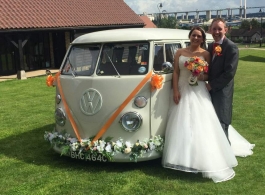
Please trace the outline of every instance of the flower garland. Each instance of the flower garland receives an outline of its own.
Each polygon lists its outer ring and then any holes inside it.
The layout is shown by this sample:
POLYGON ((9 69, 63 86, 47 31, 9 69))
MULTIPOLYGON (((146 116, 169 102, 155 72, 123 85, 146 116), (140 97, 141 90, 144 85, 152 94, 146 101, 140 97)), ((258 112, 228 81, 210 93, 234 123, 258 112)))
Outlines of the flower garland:
POLYGON ((149 139, 150 140, 138 141, 133 144, 128 141, 124 142, 122 138, 121 138, 116 141, 111 141, 112 137, 108 137, 104 140, 97 140, 92 143, 93 138, 86 139, 82 139, 79 141, 75 138, 71 137, 69 133, 60 134, 57 132, 45 132, 44 137, 45 140, 50 142, 52 146, 56 146, 62 148, 61 155, 68 155, 71 151, 82 153, 86 155, 92 154, 96 154, 100 153, 110 161, 111 161, 113 156, 117 153, 122 152, 120 153, 128 154, 131 160, 137 163, 137 158, 142 156, 143 154, 148 152, 155 151, 162 153, 164 144, 164 140, 159 135, 149 139))

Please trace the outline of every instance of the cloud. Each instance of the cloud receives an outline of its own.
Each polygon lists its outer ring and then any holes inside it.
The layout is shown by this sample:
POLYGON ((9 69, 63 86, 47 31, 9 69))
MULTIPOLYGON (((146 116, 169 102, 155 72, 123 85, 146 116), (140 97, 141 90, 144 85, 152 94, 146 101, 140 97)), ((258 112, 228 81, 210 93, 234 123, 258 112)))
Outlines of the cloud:
MULTIPOLYGON (((241 0, 228 0, 224 1, 216 0, 184 0, 186 1, 180 0, 124 0, 124 2, 128 4, 131 9, 133 9, 137 14, 148 13, 157 13, 160 11, 166 10, 168 12, 176 12, 202 10, 222 9, 231 8, 239 8, 241 4, 241 0), (164 6, 159 10, 157 6, 160 2, 164 6)), ((264 2, 263 1, 257 0, 247 0, 247 7, 258 7, 265 6, 265 4, 260 2, 264 2)), ((247 10, 249 13, 258 12, 260 8, 256 8, 251 10, 249 9, 247 10)), ((242 0, 242 3, 244 7, 244 0, 242 0)))

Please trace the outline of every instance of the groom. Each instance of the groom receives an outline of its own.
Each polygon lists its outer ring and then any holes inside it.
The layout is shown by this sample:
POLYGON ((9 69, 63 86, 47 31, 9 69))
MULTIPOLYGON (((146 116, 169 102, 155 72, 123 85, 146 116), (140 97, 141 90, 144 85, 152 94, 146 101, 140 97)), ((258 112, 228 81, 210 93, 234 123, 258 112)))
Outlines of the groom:
POLYGON ((223 129, 228 139, 228 128, 231 123, 232 115, 232 106, 234 87, 234 76, 235 76, 238 64, 238 60, 239 54, 237 46, 225 36, 227 29, 225 21, 221 18, 215 18, 212 22, 210 28, 211 33, 215 43, 209 44, 208 50, 211 54, 212 60, 209 67, 207 88, 211 94, 212 102, 214 107, 223 129))

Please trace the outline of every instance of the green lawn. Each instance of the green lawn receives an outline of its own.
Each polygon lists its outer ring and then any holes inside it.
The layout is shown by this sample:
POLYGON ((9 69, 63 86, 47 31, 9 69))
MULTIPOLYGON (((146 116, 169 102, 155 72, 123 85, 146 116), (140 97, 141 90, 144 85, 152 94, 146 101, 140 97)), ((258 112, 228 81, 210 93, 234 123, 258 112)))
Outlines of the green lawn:
POLYGON ((59 195, 100 194, 142 194, 146 195, 163 194, 195 195, 199 194, 216 195, 243 195, 258 195, 263 194, 265 177, 264 165, 265 159, 264 150, 265 140, 264 136, 265 124, 265 108, 264 104, 265 90, 264 84, 265 62, 265 51, 244 49, 240 53, 240 60, 235 83, 234 105, 233 126, 248 140, 256 145, 252 156, 245 158, 238 158, 239 165, 235 168, 236 174, 235 178, 227 182, 215 184, 211 180, 202 178, 201 174, 193 174, 161 168, 161 159, 138 163, 100 163, 84 162, 61 156, 53 151, 43 137, 45 131, 52 131, 54 124, 54 112, 55 88, 48 88, 45 84, 46 77, 38 77, 25 80, 16 80, 0 82, 0 190, 0 195, 61 194, 59 195))
POLYGON ((259 49, 260 48, 265 49, 265 43, 263 42, 260 46, 260 43, 237 43, 237 46, 240 48, 255 48, 259 49))

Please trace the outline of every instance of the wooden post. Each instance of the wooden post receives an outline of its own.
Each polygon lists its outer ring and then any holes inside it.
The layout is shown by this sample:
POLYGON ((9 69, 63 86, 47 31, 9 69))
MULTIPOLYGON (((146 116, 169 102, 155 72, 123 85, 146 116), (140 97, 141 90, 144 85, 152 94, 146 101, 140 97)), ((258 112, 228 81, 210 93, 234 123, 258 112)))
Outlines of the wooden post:
POLYGON ((25 72, 24 60, 23 51, 23 45, 22 41, 21 34, 19 34, 18 44, 19 56, 19 70, 17 72, 17 78, 20 79, 27 79, 25 72))

